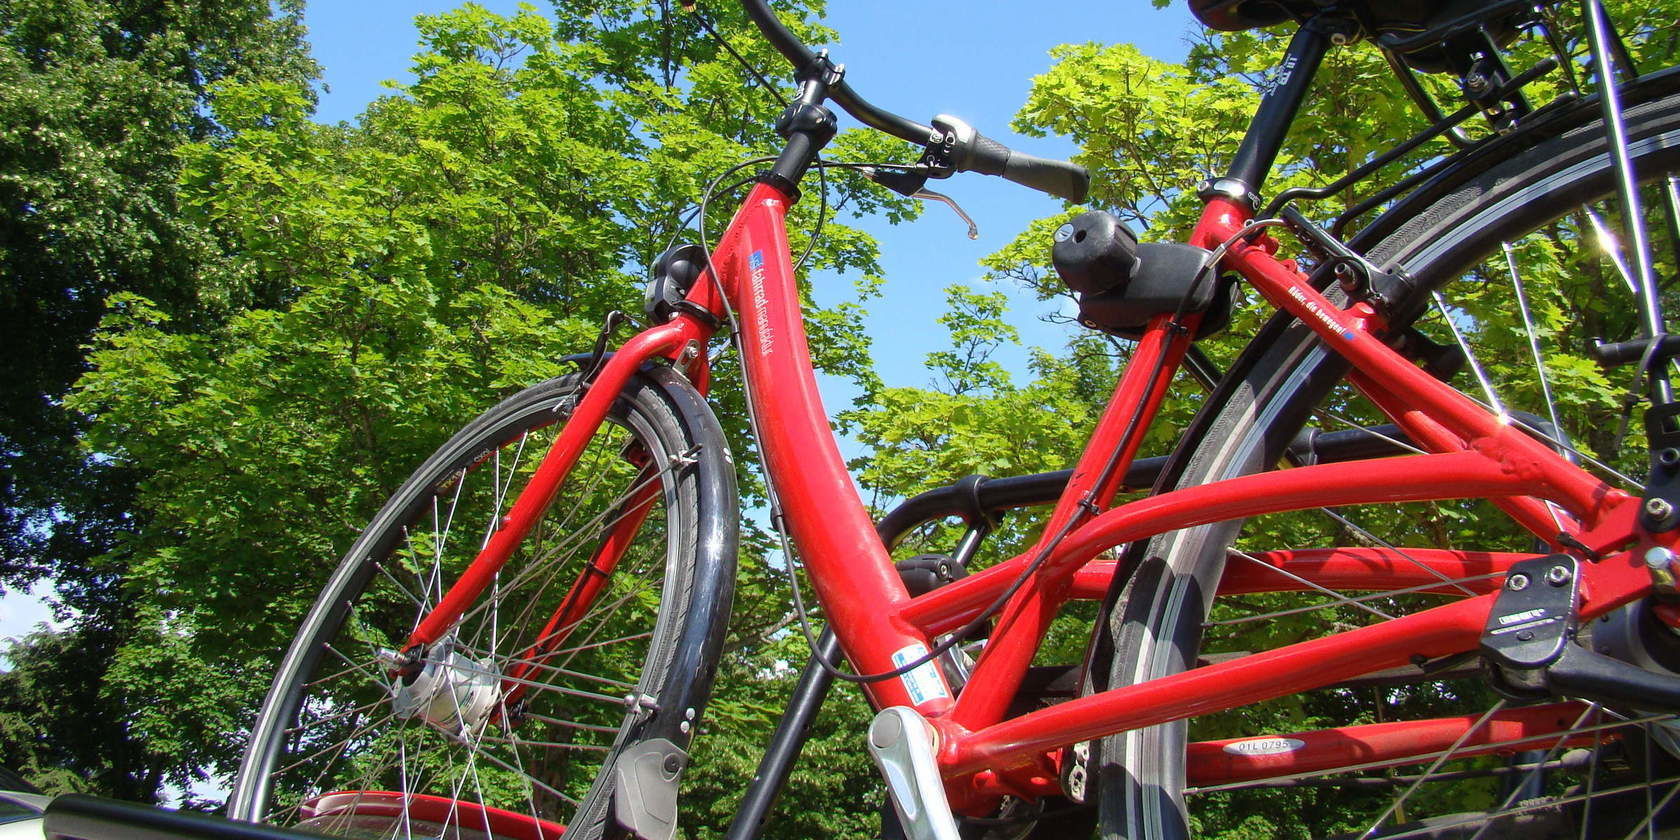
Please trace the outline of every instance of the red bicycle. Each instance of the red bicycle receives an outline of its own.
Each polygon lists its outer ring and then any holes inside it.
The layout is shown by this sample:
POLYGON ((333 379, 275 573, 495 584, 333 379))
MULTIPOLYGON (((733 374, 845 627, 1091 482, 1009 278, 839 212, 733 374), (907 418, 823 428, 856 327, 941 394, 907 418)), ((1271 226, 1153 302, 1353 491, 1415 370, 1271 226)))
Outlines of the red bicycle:
POLYGON ((849 478, 817 393, 784 220, 836 125, 828 104, 925 150, 917 165, 869 169, 875 181, 908 194, 957 171, 991 173, 1077 202, 1086 192, 1082 168, 1015 153, 949 116, 924 126, 866 103, 827 57, 803 47, 760 0, 742 0, 754 22, 796 69, 800 88, 777 128, 786 141, 715 243, 668 251, 649 290, 649 326, 621 345, 576 357, 577 372, 514 395, 463 429, 403 484, 338 567, 286 655, 257 723, 230 806, 231 816, 362 836, 673 837, 679 785, 723 643, 738 547, 735 463, 706 399, 718 335, 735 342, 776 526, 805 568, 829 624, 729 836, 754 837, 832 680, 859 681, 879 712, 867 736, 905 837, 1062 836, 1095 822, 1106 837, 1183 837, 1247 794, 1274 808, 1333 810, 1318 830, 1368 837, 1636 836, 1674 830, 1680 779, 1680 621, 1673 565, 1680 515, 1680 411, 1668 379, 1680 342, 1663 328, 1680 199, 1680 74, 1637 75, 1598 0, 1586 0, 1578 41, 1558 31, 1553 10, 1523 2, 1413 4, 1193 1, 1204 22, 1226 29, 1302 21, 1228 173, 1200 188, 1206 208, 1188 244, 1140 244, 1109 214, 1088 212, 1058 233, 1054 257, 1090 325, 1137 340, 1129 364, 1070 472, 966 481, 916 497, 875 524, 849 478), (1384 48, 1420 102, 1433 109, 1412 72, 1451 72, 1468 102, 1327 189, 1259 194, 1320 61, 1334 45, 1364 39, 1384 48), (1464 145, 1322 228, 1297 210, 1444 134, 1464 145), (1193 343, 1229 321, 1238 278, 1279 311, 1226 371, 1216 371, 1193 343), (1139 459, 1140 445, 1181 367, 1212 385, 1172 455, 1139 459), (1085 661, 1056 669, 1039 661, 1051 625, 1078 600, 1099 604, 1085 661), (1048 507, 1026 550, 971 571, 1005 511, 1048 507), (949 552, 896 559, 892 550, 919 524, 954 517, 967 527, 949 552), (1498 50, 1524 31, 1543 36, 1557 55, 1516 72, 1498 50), (1521 368, 1548 414, 1524 414, 1491 384, 1498 373, 1521 368), (1534 284, 1593 303, 1593 324, 1565 325, 1534 284), (1639 385, 1640 419, 1600 370, 1573 362, 1587 352, 1639 385), (1578 89, 1536 108, 1524 89, 1551 73, 1578 89), (1473 143, 1458 128, 1477 116, 1497 129, 1473 143), (1300 243, 1300 261, 1280 257, 1279 230, 1300 243), (1251 729, 1284 718, 1299 730, 1251 729))

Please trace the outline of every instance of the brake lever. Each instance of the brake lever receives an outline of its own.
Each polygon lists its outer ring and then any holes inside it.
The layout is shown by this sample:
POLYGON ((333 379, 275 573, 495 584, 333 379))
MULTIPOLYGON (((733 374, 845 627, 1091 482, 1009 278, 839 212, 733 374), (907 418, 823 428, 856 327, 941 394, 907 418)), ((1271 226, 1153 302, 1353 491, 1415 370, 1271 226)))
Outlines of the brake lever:
POLYGON ((961 208, 955 200, 944 194, 923 188, 912 194, 910 198, 941 202, 949 206, 968 226, 967 237, 972 240, 978 239, 978 227, 971 217, 961 208))
POLYGON ((946 172, 942 175, 924 164, 910 169, 891 169, 868 167, 862 169, 863 174, 872 181, 902 195, 915 199, 941 202, 949 206, 968 226, 968 238, 972 240, 978 239, 978 227, 971 217, 949 196, 925 188, 926 181, 931 177, 948 177, 950 173, 946 172))

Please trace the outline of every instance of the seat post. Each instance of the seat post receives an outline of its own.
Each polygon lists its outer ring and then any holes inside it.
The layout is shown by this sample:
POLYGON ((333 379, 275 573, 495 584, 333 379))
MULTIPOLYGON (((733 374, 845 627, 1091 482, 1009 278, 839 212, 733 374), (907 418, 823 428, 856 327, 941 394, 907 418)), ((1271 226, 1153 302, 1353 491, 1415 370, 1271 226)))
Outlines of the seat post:
POLYGON ((1239 148, 1227 172, 1226 179, 1240 182, 1250 195, 1257 195, 1301 106, 1311 82, 1332 42, 1331 31, 1340 31, 1342 22, 1322 16, 1311 19, 1297 30, 1282 61, 1273 72, 1269 87, 1265 92, 1239 148))

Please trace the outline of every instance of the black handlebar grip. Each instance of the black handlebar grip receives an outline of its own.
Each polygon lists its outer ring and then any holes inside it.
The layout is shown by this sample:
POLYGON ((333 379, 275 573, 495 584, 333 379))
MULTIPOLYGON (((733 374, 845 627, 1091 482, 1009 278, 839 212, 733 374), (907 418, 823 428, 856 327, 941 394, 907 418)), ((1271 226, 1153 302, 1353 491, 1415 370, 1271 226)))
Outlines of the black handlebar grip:
POLYGON ((957 171, 969 171, 1001 176, 1010 181, 1074 202, 1082 201, 1086 197, 1089 186, 1089 176, 1084 167, 1065 161, 1043 158, 1019 152, 980 134, 962 120, 946 115, 939 115, 932 124, 946 134, 951 148, 952 162, 957 171))
POLYGON ((1011 159, 1016 153, 1008 147, 980 134, 975 132, 965 145, 966 154, 963 159, 958 161, 958 168, 967 171, 973 171, 991 175, 1003 175, 1007 169, 1011 159))
POLYGON ((959 164, 959 168, 991 175, 1000 175, 1008 180, 1074 202, 1082 201, 1086 196, 1089 186, 1089 176, 1084 167, 1065 161, 1042 158, 1014 150, 976 132, 967 146, 969 153, 965 165, 959 164))
POLYGON ((1002 174, 1008 180, 1076 203, 1083 201, 1088 193, 1090 178, 1084 167, 1070 162, 1044 158, 1012 151, 1002 174))

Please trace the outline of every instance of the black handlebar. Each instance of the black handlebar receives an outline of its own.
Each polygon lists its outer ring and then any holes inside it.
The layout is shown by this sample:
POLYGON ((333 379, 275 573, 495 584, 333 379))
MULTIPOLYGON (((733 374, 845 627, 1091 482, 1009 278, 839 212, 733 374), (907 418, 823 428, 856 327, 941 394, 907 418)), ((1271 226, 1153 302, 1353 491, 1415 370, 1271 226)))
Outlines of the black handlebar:
MULTIPOLYGON (((1084 167, 1065 161, 1043 158, 1016 151, 981 135, 963 121, 941 114, 930 127, 874 106, 856 93, 843 79, 828 85, 828 97, 862 124, 923 147, 939 147, 951 169, 933 174, 941 178, 955 171, 971 171, 1001 176, 1013 182, 1075 202, 1085 199, 1090 179, 1084 167)), ((771 45, 790 62, 801 77, 824 69, 817 56, 777 19, 766 0, 741 0, 745 11, 771 45)))

